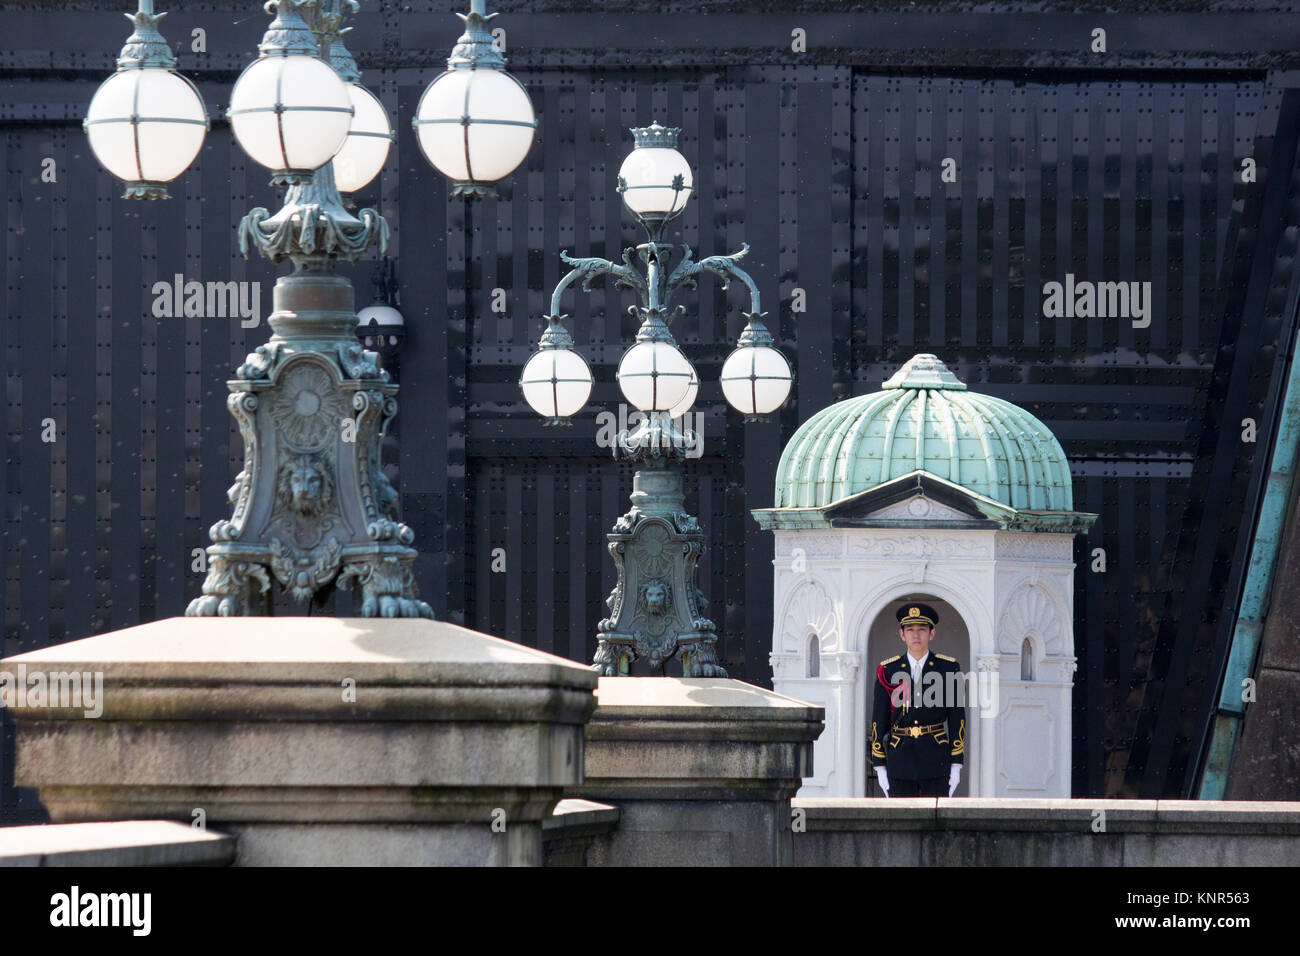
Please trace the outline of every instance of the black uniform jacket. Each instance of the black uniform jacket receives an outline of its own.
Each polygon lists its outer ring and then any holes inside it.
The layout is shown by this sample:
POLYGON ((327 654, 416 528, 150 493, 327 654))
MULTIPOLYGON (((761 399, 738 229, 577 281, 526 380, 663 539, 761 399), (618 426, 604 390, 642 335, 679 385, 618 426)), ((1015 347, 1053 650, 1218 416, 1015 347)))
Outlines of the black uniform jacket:
POLYGON ((918 780, 948 777, 951 764, 963 763, 965 738, 965 685, 959 664, 954 658, 931 651, 925 662, 920 684, 912 686, 909 656, 903 653, 880 663, 875 681, 871 730, 871 763, 873 767, 885 765, 890 779, 918 780), (905 708, 901 703, 891 711, 891 691, 881 684, 881 677, 892 685, 905 680, 911 691, 910 701, 905 708), (946 729, 913 737, 907 728, 929 726, 946 722, 946 729))

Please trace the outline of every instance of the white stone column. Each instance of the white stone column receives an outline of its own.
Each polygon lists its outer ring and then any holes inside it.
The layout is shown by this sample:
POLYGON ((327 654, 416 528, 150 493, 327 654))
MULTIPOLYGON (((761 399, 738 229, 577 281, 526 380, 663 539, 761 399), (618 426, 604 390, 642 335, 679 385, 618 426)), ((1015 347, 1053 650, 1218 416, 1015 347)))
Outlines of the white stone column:
MULTIPOLYGON (((990 706, 988 701, 981 698, 978 718, 980 731, 977 743, 979 758, 978 778, 979 786, 978 792, 972 790, 971 797, 997 797, 997 715, 1001 702, 997 701, 996 706, 990 706)), ((981 695, 987 692, 990 682, 1000 681, 1001 659, 994 655, 980 655, 977 661, 977 678, 981 695)))
POLYGON ((859 776, 860 762, 865 759, 865 748, 870 745, 866 739, 865 729, 868 722, 866 715, 857 713, 855 708, 856 684, 861 667, 861 655, 850 652, 841 652, 837 659, 839 681, 835 690, 838 718, 841 729, 838 736, 836 776, 833 796, 849 797, 863 795, 853 793, 859 776))
POLYGON ((1073 690, 1074 676, 1078 668, 1077 659, 1072 657, 1063 661, 1060 673, 1063 682, 1068 682, 1059 691, 1057 705, 1057 716, 1058 730, 1057 753, 1063 757, 1058 775, 1056 796, 1062 798, 1072 798, 1072 744, 1073 690))

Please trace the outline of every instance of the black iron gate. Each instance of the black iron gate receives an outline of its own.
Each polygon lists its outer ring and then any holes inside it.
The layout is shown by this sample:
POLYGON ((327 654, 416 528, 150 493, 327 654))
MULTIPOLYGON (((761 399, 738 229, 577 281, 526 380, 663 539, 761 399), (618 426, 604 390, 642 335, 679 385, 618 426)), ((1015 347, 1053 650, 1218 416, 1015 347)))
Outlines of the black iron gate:
MULTIPOLYGON (((628 295, 603 286, 564 300, 578 344, 599 379, 590 405, 570 429, 543 429, 515 385, 561 272, 560 251, 610 256, 638 239, 612 188, 634 124, 678 124, 698 190, 681 222, 682 238, 704 256, 751 245, 746 266, 758 279, 779 344, 796 366, 795 395, 775 423, 749 426, 725 411, 716 375, 740 328, 741 302, 706 282, 674 332, 700 371, 704 457, 688 464, 688 501, 709 534, 702 578, 731 675, 766 685, 772 624, 772 542, 747 513, 770 504, 779 449, 800 422, 831 401, 873 390, 914 352, 935 351, 972 387, 1023 405, 1051 426, 1074 464, 1076 507, 1102 516, 1078 547, 1074 785, 1078 794, 1173 796, 1187 793, 1228 630, 1272 422, 1270 396, 1286 370, 1282 302, 1294 252, 1297 93, 1287 87, 1296 18, 1203 21, 1160 12, 1159 44, 1100 64, 1064 48, 1065 24, 1053 3, 1035 5, 1049 52, 1005 50, 998 23, 962 4, 932 4, 950 26, 896 12, 803 17, 841 39, 802 58, 789 51, 790 14, 747 12, 716 43, 639 28, 658 8, 640 0, 590 22, 568 6, 524 1, 505 5, 513 64, 542 120, 534 152, 495 201, 455 202, 415 148, 408 118, 456 30, 440 3, 386 3, 361 16, 349 41, 400 134, 382 183, 360 198, 389 217, 409 336, 401 359, 401 409, 386 464, 417 537, 419 587, 439 616, 576 659, 589 660, 613 575, 602 535, 626 508, 631 474, 597 445, 598 411, 619 409, 613 370, 632 333, 628 295), (1123 319, 1042 318, 1043 283, 1075 278, 1151 283, 1150 326, 1123 319), (586 33, 570 51, 554 37, 582 21, 586 33), (1242 443, 1240 420, 1256 418, 1260 442, 1242 443), (1093 548, 1105 548, 1107 571, 1091 572, 1093 548)), ((275 269, 237 258, 233 227, 246 210, 276 198, 220 122, 168 205, 128 203, 94 162, 77 123, 116 51, 117 7, 101 2, 0 11, 9 49, 0 54, 7 233, 3 334, 6 379, 3 643, 6 655, 181 612, 203 578, 192 564, 239 465, 240 445, 224 405, 226 377, 265 336, 275 269), (264 322, 154 315, 154 283, 198 279, 260 281, 264 322)), ((204 25, 209 53, 180 52, 215 117, 265 23, 249 3, 188 3, 168 20, 173 38, 204 25)), ((0 753, 0 819, 38 819, 35 800, 13 790, 9 723, 0 753)), ((365 264, 353 271, 362 301, 369 287, 365 264)))

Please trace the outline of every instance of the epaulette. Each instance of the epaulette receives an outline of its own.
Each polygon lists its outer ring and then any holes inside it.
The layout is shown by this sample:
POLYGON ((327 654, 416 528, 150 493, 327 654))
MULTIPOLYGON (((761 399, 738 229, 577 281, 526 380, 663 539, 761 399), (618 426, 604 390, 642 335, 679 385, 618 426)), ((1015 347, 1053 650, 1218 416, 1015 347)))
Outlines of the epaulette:
POLYGON ((957 662, 956 659, 950 656, 936 653, 936 658, 947 661, 955 663, 957 662))
POLYGON ((900 654, 887 659, 880 662, 880 666, 884 666, 897 661, 903 656, 900 654))

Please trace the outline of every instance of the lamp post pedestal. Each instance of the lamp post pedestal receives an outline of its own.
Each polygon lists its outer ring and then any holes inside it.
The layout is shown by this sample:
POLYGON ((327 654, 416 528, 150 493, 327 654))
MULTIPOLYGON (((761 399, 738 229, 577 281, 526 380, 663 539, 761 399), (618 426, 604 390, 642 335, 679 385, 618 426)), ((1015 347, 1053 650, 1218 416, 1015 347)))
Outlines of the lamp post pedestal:
POLYGON ((396 387, 376 362, 376 356, 356 343, 353 287, 345 278, 323 272, 302 272, 276 281, 271 340, 251 354, 229 383, 228 407, 239 424, 245 447, 245 467, 228 493, 233 509, 231 518, 212 526, 208 573, 201 596, 186 611, 191 616, 247 614, 266 610, 272 577, 299 601, 325 600, 337 585, 348 586, 354 578, 361 586, 363 616, 432 616, 427 604, 416 599, 411 568, 415 555, 413 531, 396 519, 396 493, 379 466, 379 444, 387 424, 397 412, 396 387))
POLYGON ((627 676, 633 660, 647 659, 653 674, 662 674, 665 663, 679 653, 685 677, 727 677, 726 671, 717 662, 715 624, 704 615, 708 603, 698 585, 698 562, 704 551, 704 537, 696 518, 685 511, 682 472, 673 460, 687 437, 674 430, 671 419, 652 419, 632 433, 619 435, 619 449, 643 464, 634 477, 630 511, 618 519, 606 540, 618 572, 618 581, 607 602, 612 614, 598 624, 598 646, 593 666, 603 676, 627 676))

